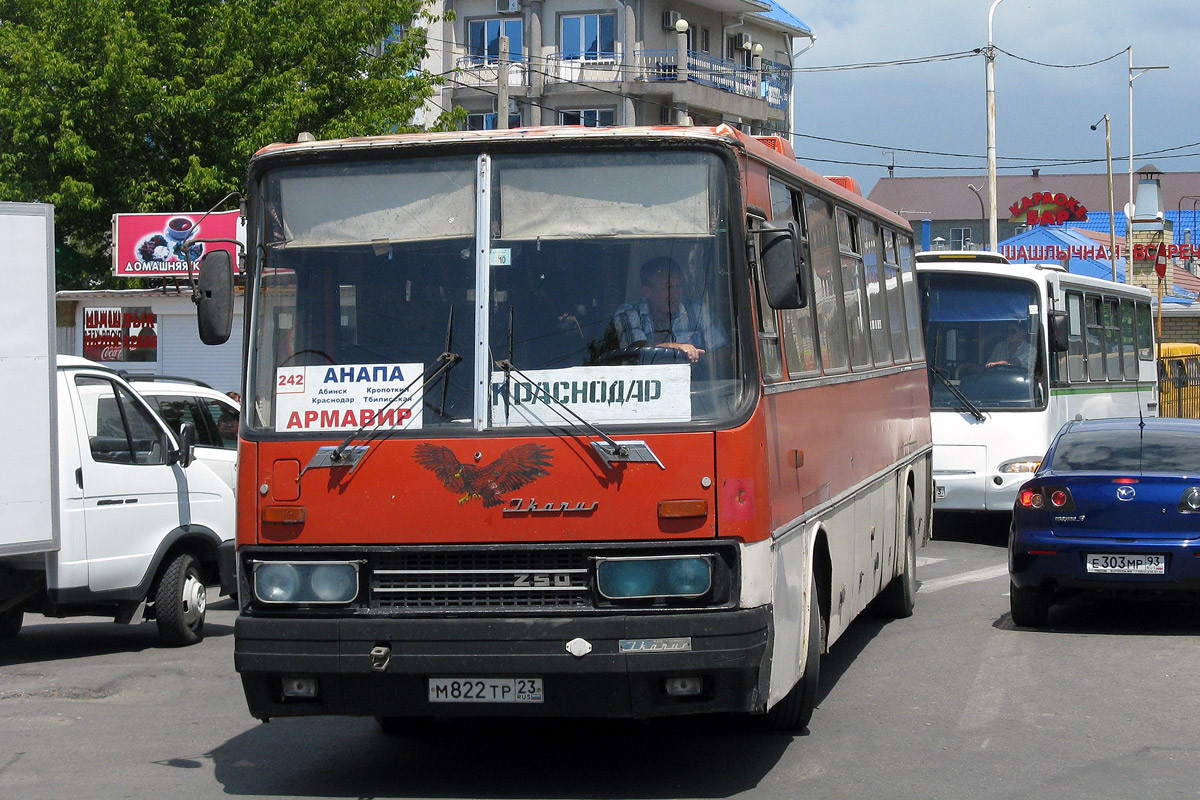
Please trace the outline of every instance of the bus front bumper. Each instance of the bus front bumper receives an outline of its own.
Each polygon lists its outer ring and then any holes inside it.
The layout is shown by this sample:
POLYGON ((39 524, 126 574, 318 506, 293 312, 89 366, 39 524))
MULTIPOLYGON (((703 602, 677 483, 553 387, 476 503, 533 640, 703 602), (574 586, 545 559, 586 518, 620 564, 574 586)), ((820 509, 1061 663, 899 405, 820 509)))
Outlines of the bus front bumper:
POLYGON ((646 718, 697 713, 762 711, 767 698, 770 606, 744 610, 585 617, 409 618, 268 618, 240 615, 235 625, 235 660, 251 714, 260 719, 285 716, 338 715, 391 717, 503 716, 646 718), (542 690, 541 702, 456 702, 443 693, 436 703, 430 679, 475 679, 490 690, 504 679, 540 679, 542 690), (297 685, 314 688, 314 696, 294 696, 297 685), (698 693, 678 694, 679 685, 700 686, 698 693))

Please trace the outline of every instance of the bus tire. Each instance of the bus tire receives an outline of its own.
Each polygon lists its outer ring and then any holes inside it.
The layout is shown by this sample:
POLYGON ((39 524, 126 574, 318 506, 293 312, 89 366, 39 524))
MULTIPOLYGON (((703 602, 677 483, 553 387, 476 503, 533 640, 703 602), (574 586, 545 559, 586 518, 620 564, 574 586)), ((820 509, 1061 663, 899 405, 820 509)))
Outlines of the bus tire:
POLYGON ((913 614, 916 591, 916 560, 915 523, 913 517, 914 496, 910 488, 907 493, 907 502, 905 514, 901 573, 895 576, 879 595, 876 606, 881 614, 894 618, 907 618, 913 614))
POLYGON ((1010 581, 1010 610, 1013 623, 1020 627, 1039 628, 1044 626, 1047 622, 1049 603, 1045 594, 1040 587, 1018 587, 1010 581))
POLYGON ((203 637, 206 606, 206 589, 202 579, 199 565, 189 553, 180 553, 173 558, 163 571, 155 596, 155 618, 160 638, 169 646, 184 646, 198 643, 203 637))
POLYGON ((821 649, 825 637, 826 625, 814 594, 809 614, 804 673, 784 698, 759 718, 762 729, 772 731, 800 731, 806 729, 815 710, 819 680, 821 649))
POLYGON ((23 609, 19 604, 0 613, 0 639, 7 639, 16 637, 21 629, 23 621, 23 609))

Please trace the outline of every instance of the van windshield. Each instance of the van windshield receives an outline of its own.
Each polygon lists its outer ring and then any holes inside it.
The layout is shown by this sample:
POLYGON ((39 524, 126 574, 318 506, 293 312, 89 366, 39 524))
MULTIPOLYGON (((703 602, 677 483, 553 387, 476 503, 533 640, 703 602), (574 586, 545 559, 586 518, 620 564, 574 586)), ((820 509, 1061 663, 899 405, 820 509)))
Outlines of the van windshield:
POLYGON ((746 397, 730 271, 728 179, 722 160, 704 151, 644 151, 441 157, 281 167, 265 174, 258 186, 260 261, 256 276, 251 379, 252 425, 263 430, 300 433, 382 427, 415 434, 430 428, 491 428, 563 424, 563 403, 590 423, 610 425, 709 423, 731 417, 746 397))

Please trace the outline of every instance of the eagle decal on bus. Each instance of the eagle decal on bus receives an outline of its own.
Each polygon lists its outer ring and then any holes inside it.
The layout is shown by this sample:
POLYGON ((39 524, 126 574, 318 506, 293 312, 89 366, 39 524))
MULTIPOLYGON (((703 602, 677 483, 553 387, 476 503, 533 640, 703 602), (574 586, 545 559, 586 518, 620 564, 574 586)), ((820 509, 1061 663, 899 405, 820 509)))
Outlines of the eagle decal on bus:
POLYGON ((451 492, 461 495, 457 501, 461 505, 479 498, 485 507, 494 507, 505 502, 500 494, 513 491, 548 474, 552 459, 550 448, 537 444, 526 444, 507 449, 495 460, 485 465, 463 464, 448 447, 423 443, 416 447, 414 458, 420 465, 433 472, 451 492))

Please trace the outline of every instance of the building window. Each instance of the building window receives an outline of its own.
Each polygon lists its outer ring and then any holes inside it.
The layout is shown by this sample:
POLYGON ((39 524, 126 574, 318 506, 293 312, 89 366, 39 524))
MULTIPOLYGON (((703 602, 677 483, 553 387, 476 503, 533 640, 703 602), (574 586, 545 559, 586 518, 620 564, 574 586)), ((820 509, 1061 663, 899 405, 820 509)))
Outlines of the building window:
POLYGON ((560 125, 582 125, 588 127, 608 127, 614 125, 614 109, 569 109, 560 112, 560 125))
POLYGON ((704 53, 710 53, 710 33, 708 27, 699 27, 699 50, 704 53))
POLYGON ((560 43, 562 59, 591 61, 615 58, 615 14, 586 14, 566 16, 562 17, 562 29, 560 43))
POLYGON ((743 47, 747 40, 743 36, 734 34, 727 37, 726 42, 726 48, 727 52, 726 56, 729 61, 735 62, 748 69, 752 67, 752 50, 747 48, 743 47))
POLYGON ((972 229, 968 227, 952 227, 950 230, 950 250, 964 250, 968 249, 968 243, 972 243, 972 229))
MULTIPOLYGON (((467 115, 466 130, 495 130, 498 126, 498 115, 495 113, 473 113, 467 115)), ((509 114, 509 129, 522 126, 522 122, 520 114, 509 114)))
POLYGON ((468 22, 469 53, 477 63, 492 63, 499 59, 499 40, 502 35, 509 39, 509 61, 523 61, 523 20, 519 18, 499 19, 476 20, 468 22))

